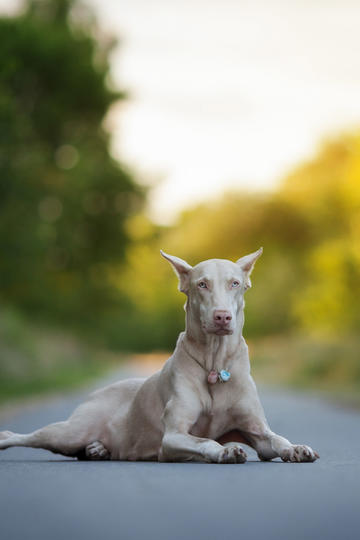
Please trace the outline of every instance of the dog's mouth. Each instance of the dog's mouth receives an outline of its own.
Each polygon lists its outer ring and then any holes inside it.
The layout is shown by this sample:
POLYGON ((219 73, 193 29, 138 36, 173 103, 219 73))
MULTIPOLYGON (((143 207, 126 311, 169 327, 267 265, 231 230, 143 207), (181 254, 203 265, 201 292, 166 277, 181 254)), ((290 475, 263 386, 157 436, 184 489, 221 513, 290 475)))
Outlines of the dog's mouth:
POLYGON ((232 325, 227 325, 223 326, 211 324, 211 322, 202 321, 201 324, 202 330, 207 334, 221 336, 231 335, 234 333, 234 329, 232 325))
POLYGON ((233 334, 233 330, 227 329, 220 329, 216 331, 215 334, 221 336, 227 335, 231 335, 233 334))
POLYGON ((205 331, 209 334, 211 334, 219 336, 231 335, 233 334, 233 330, 232 329, 220 328, 210 328, 212 329, 208 329, 205 331))

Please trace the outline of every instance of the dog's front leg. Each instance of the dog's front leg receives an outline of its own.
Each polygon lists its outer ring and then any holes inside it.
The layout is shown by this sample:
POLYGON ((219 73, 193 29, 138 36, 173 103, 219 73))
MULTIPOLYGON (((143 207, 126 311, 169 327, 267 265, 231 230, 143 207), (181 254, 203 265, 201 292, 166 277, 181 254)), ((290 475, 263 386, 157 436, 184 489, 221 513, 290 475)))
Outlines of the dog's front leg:
POLYGON ((215 441, 210 439, 192 436, 189 432, 197 420, 199 413, 199 409, 196 402, 192 404, 193 408, 188 405, 172 400, 166 406, 163 418, 165 429, 161 447, 159 454, 159 461, 165 461, 178 462, 191 461, 213 463, 244 463, 246 460, 246 455, 241 446, 235 443, 230 446, 225 447, 215 441))
POLYGON ((240 399, 235 406, 232 414, 236 421, 237 428, 243 436, 256 451, 260 459, 265 461, 280 457, 283 461, 302 462, 312 462, 320 457, 313 449, 306 445, 298 444, 293 444, 285 438, 271 431, 266 419, 253 379, 249 376, 244 382, 243 391, 240 399))
POLYGON ((193 436, 188 433, 184 433, 167 430, 164 435, 159 455, 159 461, 182 462, 186 461, 209 462, 218 462, 224 448, 223 446, 212 440, 193 436))
POLYGON ((248 442, 256 451, 261 460, 266 461, 279 457, 284 461, 299 462, 312 462, 320 457, 310 446, 299 444, 293 444, 285 438, 271 431, 266 420, 259 402, 258 401, 257 413, 247 411, 238 416, 238 423, 239 431, 248 442))

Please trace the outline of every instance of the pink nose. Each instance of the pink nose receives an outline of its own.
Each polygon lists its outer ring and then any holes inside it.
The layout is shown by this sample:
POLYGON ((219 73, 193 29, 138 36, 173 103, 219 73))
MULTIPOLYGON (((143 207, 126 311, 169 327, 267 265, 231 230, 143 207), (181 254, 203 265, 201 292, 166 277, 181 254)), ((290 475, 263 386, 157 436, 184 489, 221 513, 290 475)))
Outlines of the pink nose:
POLYGON ((232 316, 230 312, 226 310, 215 310, 213 315, 214 321, 217 326, 221 326, 223 327, 229 324, 232 319, 232 316))

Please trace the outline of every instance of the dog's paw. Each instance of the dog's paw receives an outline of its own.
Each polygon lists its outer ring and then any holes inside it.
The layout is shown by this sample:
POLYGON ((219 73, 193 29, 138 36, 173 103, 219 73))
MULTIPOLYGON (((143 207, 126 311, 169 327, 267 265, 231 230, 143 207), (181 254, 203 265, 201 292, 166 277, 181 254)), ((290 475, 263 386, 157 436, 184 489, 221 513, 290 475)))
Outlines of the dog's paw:
POLYGON ((87 458, 91 460, 106 460, 110 459, 110 454, 109 452, 100 441, 94 441, 85 448, 85 453, 87 458))
POLYGON ((234 443, 230 443, 224 447, 224 448, 220 453, 218 457, 218 463, 245 463, 247 456, 245 452, 242 447, 238 444, 234 443))
POLYGON ((313 450, 309 446, 303 445, 292 445, 292 447, 285 449, 280 455, 281 459, 285 462, 313 462, 319 458, 319 454, 313 450))

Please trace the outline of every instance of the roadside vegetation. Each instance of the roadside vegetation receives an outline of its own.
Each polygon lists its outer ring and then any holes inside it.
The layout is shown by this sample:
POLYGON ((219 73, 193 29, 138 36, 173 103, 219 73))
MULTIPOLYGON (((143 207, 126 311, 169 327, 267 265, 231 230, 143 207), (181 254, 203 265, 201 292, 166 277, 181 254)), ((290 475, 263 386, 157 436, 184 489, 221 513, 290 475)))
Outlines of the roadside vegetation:
POLYGON ((43 394, 48 394, 71 390, 86 384, 109 371, 120 367, 124 355, 114 353, 91 346, 78 337, 65 330, 36 325, 25 319, 15 309, 3 309, 0 316, 0 405, 22 398, 43 394))
POLYGON ((256 339, 249 342, 252 371, 256 382, 276 387, 285 386, 293 389, 310 391, 314 395, 327 398, 347 406, 360 407, 360 363, 359 359, 360 339, 354 336, 345 340, 312 338, 307 335, 279 335, 256 339))

